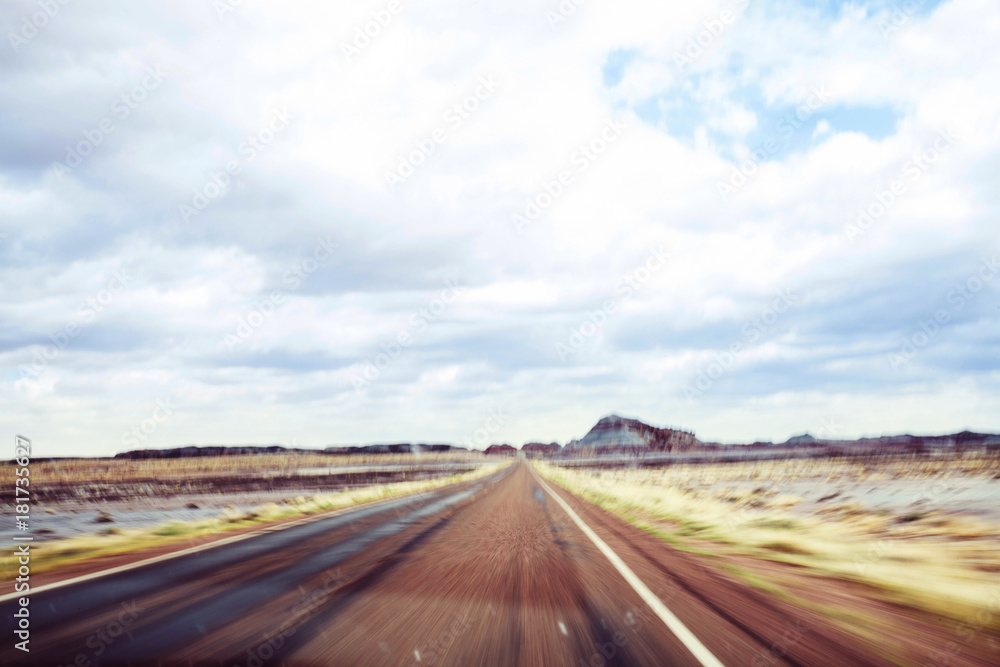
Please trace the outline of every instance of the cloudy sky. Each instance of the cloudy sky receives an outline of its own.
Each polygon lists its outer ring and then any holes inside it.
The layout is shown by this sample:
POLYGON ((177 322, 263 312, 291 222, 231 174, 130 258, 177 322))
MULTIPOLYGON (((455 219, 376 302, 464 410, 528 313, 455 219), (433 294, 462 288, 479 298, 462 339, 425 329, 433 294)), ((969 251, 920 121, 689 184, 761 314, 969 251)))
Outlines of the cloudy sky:
POLYGON ((694 430, 701 439, 731 442, 786 438, 806 431, 840 437, 899 432, 1000 431, 1000 286, 997 177, 1000 167, 1000 16, 990 0, 637 2, 374 0, 348 3, 205 0, 150 3, 10 0, 0 10, 0 346, 0 426, 34 439, 36 455, 105 455, 131 448, 218 443, 281 443, 298 446, 399 441, 487 443, 580 438, 598 418, 612 412, 694 430))

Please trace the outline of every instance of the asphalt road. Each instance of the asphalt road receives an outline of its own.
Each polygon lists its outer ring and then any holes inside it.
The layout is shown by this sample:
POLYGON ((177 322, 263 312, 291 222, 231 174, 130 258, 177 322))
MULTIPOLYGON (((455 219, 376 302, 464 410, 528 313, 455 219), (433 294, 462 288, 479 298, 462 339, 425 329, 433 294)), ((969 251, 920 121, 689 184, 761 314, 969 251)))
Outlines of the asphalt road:
MULTIPOLYGON (((814 618, 731 580, 609 514, 539 480, 521 460, 512 467, 489 478, 312 521, 139 568, 31 594, 31 654, 14 650, 9 640, 0 649, 0 665, 245 665, 577 665, 881 665, 890 663, 814 618)), ((6 637, 11 637, 15 600, 0 603, 6 637)))

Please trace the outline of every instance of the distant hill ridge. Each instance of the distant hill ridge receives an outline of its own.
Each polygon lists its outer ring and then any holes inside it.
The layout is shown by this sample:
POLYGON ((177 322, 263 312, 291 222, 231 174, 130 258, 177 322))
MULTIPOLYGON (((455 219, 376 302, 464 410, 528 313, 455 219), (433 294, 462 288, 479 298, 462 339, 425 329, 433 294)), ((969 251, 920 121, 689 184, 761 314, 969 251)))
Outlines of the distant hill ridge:
MULTIPOLYGON (((744 452, 772 452, 779 457, 781 452, 815 452, 809 455, 845 455, 932 451, 944 448, 1000 448, 1000 435, 963 431, 952 435, 922 436, 909 434, 845 440, 813 436, 808 433, 790 438, 783 443, 759 442, 743 445, 727 445, 697 440, 693 432, 684 429, 655 427, 635 419, 612 414, 600 419, 582 439, 570 441, 564 448, 555 442, 550 443, 530 442, 520 448, 526 455, 537 457, 581 458, 590 456, 659 454, 672 455, 694 455, 698 452, 725 454, 744 452)), ((148 449, 123 452, 116 455, 117 459, 157 459, 290 453, 302 453, 339 455, 352 454, 391 454, 425 452, 474 451, 462 446, 449 444, 398 443, 357 446, 330 446, 324 449, 289 448, 279 445, 198 446, 192 445, 166 449, 148 449)), ((483 452, 488 455, 515 455, 519 449, 508 444, 493 444, 483 452)))
POLYGON ((525 452, 526 454, 538 456, 549 456, 557 453, 563 448, 556 442, 548 443, 530 442, 521 447, 521 451, 525 452))
POLYGON ((803 435, 791 438, 782 445, 815 446, 833 445, 884 446, 890 447, 909 446, 924 446, 929 447, 983 445, 1000 443, 1000 435, 963 431, 957 434, 934 436, 924 436, 907 434, 864 438, 849 440, 826 438, 817 438, 807 433, 803 435))
POLYGON ((116 454, 114 458, 127 459, 146 459, 252 455, 282 453, 303 453, 336 455, 353 454, 384 454, 426 452, 469 451, 466 447, 447 444, 419 444, 401 443, 399 444, 382 444, 359 446, 330 446, 324 449, 289 448, 280 445, 260 446, 196 446, 192 445, 174 448, 134 450, 116 454))

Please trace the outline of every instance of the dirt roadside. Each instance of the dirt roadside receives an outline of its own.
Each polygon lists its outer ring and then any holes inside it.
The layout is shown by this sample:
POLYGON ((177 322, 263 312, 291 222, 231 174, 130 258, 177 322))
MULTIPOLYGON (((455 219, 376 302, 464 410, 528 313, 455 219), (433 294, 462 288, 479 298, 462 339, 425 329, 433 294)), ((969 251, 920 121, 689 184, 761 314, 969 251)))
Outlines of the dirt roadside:
POLYGON ((971 620, 966 624, 948 622, 920 610, 891 603, 865 585, 814 574, 791 564, 740 557, 711 557, 685 552, 549 482, 560 496, 639 573, 645 582, 663 577, 672 580, 690 596, 703 601, 747 629, 769 646, 767 655, 757 660, 758 665, 776 664, 779 656, 793 663, 810 665, 855 664, 861 659, 878 663, 947 667, 963 665, 988 667, 1000 663, 1000 639, 971 620), (768 583, 776 580, 786 584, 779 588, 768 583), (846 663, 833 659, 841 653, 846 663))

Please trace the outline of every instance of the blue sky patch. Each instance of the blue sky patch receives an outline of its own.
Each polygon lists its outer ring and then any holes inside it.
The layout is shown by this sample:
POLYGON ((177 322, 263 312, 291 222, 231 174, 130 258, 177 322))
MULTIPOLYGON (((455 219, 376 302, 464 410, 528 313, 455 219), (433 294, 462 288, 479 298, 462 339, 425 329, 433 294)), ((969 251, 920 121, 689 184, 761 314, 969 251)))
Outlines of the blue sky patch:
POLYGON ((603 70, 603 81, 605 86, 609 87, 613 87, 620 83, 624 75, 625 69, 629 63, 633 61, 637 53, 635 50, 619 49, 608 54, 603 70))

